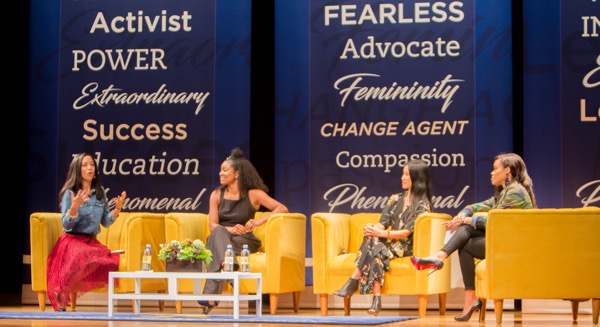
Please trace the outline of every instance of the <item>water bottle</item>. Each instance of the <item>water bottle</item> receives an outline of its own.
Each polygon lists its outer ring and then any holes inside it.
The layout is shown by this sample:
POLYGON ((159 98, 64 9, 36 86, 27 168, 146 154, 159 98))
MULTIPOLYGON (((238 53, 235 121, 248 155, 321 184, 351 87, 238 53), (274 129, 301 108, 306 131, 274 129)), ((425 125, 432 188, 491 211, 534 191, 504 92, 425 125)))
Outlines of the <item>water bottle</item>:
POLYGON ((240 267, 240 271, 243 272, 250 272, 250 268, 249 261, 250 252, 247 244, 244 244, 241 252, 240 267))
POLYGON ((152 257, 152 253, 150 244, 147 244, 143 253, 142 262, 142 266, 141 270, 144 271, 151 271, 151 265, 152 257))
POLYGON ((226 272, 233 272, 234 262, 234 254, 233 249, 231 244, 228 244, 226 250, 225 254, 223 271, 226 272))

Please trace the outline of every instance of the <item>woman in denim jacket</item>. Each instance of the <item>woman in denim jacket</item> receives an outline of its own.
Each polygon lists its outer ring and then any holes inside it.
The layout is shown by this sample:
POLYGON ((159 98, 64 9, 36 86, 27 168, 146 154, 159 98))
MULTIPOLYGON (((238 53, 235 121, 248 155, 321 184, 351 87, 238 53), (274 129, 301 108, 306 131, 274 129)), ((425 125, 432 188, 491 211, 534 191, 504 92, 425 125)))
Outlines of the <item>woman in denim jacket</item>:
POLYGON ((109 201, 105 193, 94 158, 89 153, 81 153, 73 156, 67 175, 66 181, 59 193, 59 198, 62 215, 63 233, 54 246, 48 257, 47 270, 47 290, 49 299, 55 311, 65 311, 68 303, 76 298, 93 289, 104 287, 108 284, 108 272, 118 270, 120 258, 104 245, 95 239, 100 230, 100 225, 107 227, 114 223, 118 217, 126 197, 126 192, 122 192, 120 196, 112 199, 114 210, 110 210, 109 201))

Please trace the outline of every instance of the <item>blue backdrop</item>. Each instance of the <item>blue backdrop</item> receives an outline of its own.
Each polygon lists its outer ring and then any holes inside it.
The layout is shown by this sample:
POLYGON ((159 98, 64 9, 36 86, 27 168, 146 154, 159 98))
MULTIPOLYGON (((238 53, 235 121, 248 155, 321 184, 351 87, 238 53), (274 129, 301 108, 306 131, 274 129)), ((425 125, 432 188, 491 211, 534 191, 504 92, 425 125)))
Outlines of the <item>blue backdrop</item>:
MULTIPOLYGON (((462 190, 462 205, 489 197, 492 192, 489 176, 494 155, 520 149, 533 179, 539 207, 552 207, 596 205, 600 202, 600 120, 598 90, 600 50, 597 1, 525 0, 514 9, 509 1, 461 1, 461 10, 449 11, 450 0, 418 5, 444 7, 423 9, 442 22, 372 24, 340 23, 340 17, 329 16, 329 25, 325 24, 325 6, 355 5, 361 9, 371 2, 357 0, 340 2, 275 0, 275 77, 274 152, 260 160, 273 161, 275 196, 293 211, 309 215, 315 211, 380 211, 376 205, 362 207, 348 203, 333 208, 324 196, 334 185, 349 184, 366 187, 364 197, 384 197, 399 190, 400 167, 344 167, 335 160, 346 152, 356 154, 464 153, 465 166, 434 168, 434 194, 441 197, 458 196, 462 190), (432 84, 449 75, 464 80, 448 107, 442 112, 443 100, 368 102, 348 99, 342 104, 342 94, 335 87, 335 80, 355 73, 372 73, 381 76, 368 82, 376 86, 432 84), (360 47, 371 42, 380 42, 455 40, 461 45, 458 57, 415 58, 382 56, 368 59, 340 58, 345 48, 350 55, 351 39, 360 55, 360 47), (398 123, 398 134, 391 136, 325 137, 330 124, 378 123, 398 123), (435 121, 468 121, 463 135, 400 135, 409 122, 435 121), (513 30, 513 12, 523 13, 523 29, 513 30), (515 101, 513 87, 523 94, 523 102, 515 101), (456 11, 464 13, 455 23, 456 11), (513 85, 513 80, 522 81, 522 85, 513 85)), ((250 57, 260 52, 250 47, 251 1, 173 1, 85 2, 69 1, 61 2, 32 0, 30 15, 27 127, 27 173, 24 222, 33 211, 58 211, 57 191, 64 179, 71 153, 85 150, 100 153, 101 158, 121 161, 125 158, 150 159, 199 159, 198 175, 168 174, 156 176, 107 175, 104 182, 109 188, 126 189, 133 198, 193 198, 203 190, 217 186, 217 167, 233 146, 240 146, 250 154, 250 57), (211 98, 198 113, 191 104, 123 106, 115 104, 76 111, 72 103, 85 85, 98 80, 104 89, 111 83, 129 93, 158 90, 163 83, 173 92, 211 92, 211 98), (170 36, 128 35, 90 35, 89 24, 101 7, 108 17, 144 12, 149 15, 180 15, 187 9, 194 17, 203 17, 202 31, 175 32, 170 36), (114 71, 110 69, 91 70, 87 63, 80 64, 80 71, 73 73, 74 49, 103 52, 118 49, 162 49, 167 69, 114 71), (123 124, 186 124, 187 137, 182 140, 85 140, 92 133, 83 127, 88 118, 115 128, 123 124), (185 47, 186 56, 174 55, 185 47), (84 21, 89 28, 76 27, 84 21)), ((397 1, 383 4, 396 10, 402 5, 405 18, 415 18, 415 2, 397 1)), ((307 220, 307 257, 311 257, 310 219, 307 220)), ((440 205, 435 209, 453 214, 459 209, 440 205)), ((193 211, 208 211, 203 198, 193 211)), ((309 267, 307 285, 313 283, 309 267)), ((255 12, 255 19, 266 19, 255 12)), ((24 252, 29 253, 27 238, 24 252)), ((95 60, 90 67, 99 67, 95 60)))
POLYGON ((524 158, 534 182, 539 207, 567 207, 598 206, 600 202, 600 100, 598 96, 600 76, 600 41, 598 33, 600 26, 598 15, 600 5, 597 1, 589 0, 575 2, 554 0, 548 1, 530 0, 524 2, 524 34, 523 79, 524 83, 523 138, 524 158))

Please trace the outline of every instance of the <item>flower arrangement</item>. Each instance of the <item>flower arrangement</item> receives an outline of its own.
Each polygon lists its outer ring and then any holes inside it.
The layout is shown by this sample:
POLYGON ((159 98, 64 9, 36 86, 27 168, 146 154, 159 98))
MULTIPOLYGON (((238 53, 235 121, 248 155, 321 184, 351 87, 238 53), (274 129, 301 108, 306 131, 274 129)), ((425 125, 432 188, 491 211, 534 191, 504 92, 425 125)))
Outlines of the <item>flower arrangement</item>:
POLYGON ((183 241, 174 240, 168 243, 160 244, 161 249, 158 254, 158 258, 172 263, 175 259, 193 262, 196 260, 201 260, 206 265, 212 261, 212 252, 206 248, 204 243, 200 239, 191 240, 187 239, 183 241))

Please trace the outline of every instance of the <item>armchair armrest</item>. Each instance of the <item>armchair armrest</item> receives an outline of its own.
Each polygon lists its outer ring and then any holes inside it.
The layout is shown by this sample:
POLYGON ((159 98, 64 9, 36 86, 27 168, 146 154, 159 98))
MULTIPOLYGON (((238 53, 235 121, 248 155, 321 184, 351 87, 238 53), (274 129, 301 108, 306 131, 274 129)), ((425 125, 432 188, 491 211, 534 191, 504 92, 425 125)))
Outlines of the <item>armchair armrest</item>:
POLYGON ((47 288, 46 279, 47 258, 54 245, 58 239, 63 233, 62 228, 62 217, 61 213, 49 212, 37 212, 30 215, 30 237, 31 259, 31 282, 33 291, 41 291, 45 292, 47 288))
MULTIPOLYGON (((424 213, 419 216, 415 223, 413 239, 413 255, 421 257, 426 257, 432 255, 437 252, 443 247, 446 234, 446 229, 443 223, 452 219, 451 215, 444 213, 424 213)), ((451 260, 446 260, 442 269, 434 274, 429 275, 429 271, 417 271, 415 289, 418 294, 434 294, 447 293, 450 289, 451 260)))
POLYGON ((443 247, 446 234, 446 228, 443 223, 452 219, 451 215, 444 213, 423 213, 416 219, 413 238, 414 241, 413 246, 413 255, 421 257, 427 257, 439 251, 443 247))
MULTIPOLYGON (((151 269, 155 271, 165 271, 166 264, 163 260, 158 260, 157 255, 160 249, 159 244, 165 243, 165 213, 135 212, 121 212, 118 219, 108 228, 101 228, 101 232, 97 237, 98 240, 112 250, 120 249, 125 251, 120 257, 119 271, 136 271, 141 269, 142 254, 146 244, 150 244, 152 249, 153 257, 151 265, 151 269)), ((142 291, 166 290, 166 281, 159 279, 147 279, 142 281, 142 291)), ((117 292, 130 292, 135 290, 134 280, 130 279, 122 279, 115 288, 117 292)))
POLYGON ((348 250, 350 238, 350 221, 351 215, 343 213, 328 213, 320 212, 312 214, 311 219, 313 262, 313 286, 315 294, 322 294, 327 293, 326 285, 327 275, 327 268, 329 260, 333 258, 342 252, 348 250))
MULTIPOLYGON (((264 225, 260 226, 264 232, 263 246, 266 259, 266 275, 269 277, 263 281, 265 293, 282 293, 303 290, 305 285, 306 233, 306 218, 304 214, 298 213, 278 213, 272 215, 264 225)), ((261 233, 261 228, 257 228, 255 235, 261 233)))

